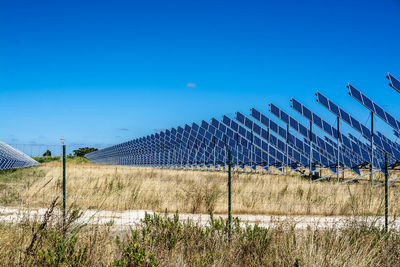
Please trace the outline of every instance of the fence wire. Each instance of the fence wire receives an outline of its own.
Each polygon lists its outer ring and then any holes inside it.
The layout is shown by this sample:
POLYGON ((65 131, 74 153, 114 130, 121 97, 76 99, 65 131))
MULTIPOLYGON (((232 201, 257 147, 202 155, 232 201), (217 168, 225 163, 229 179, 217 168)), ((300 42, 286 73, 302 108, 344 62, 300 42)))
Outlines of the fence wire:
MULTIPOLYGON (((86 212, 91 215, 86 219, 123 228, 138 222, 138 218, 146 211, 150 212, 190 214, 206 214, 226 215, 228 210, 228 175, 225 169, 203 171, 199 168, 172 169, 95 164, 84 158, 67 156, 66 161, 66 205, 86 212)), ((326 216, 359 215, 384 215, 384 188, 371 186, 367 179, 343 185, 333 181, 312 182, 306 177, 302 177, 298 174, 279 175, 263 170, 249 170, 248 172, 233 170, 232 177, 232 215, 247 215, 250 220, 252 215, 326 216)), ((4 214, 22 211, 28 212, 45 210, 55 198, 62 199, 62 166, 60 156, 61 150, 59 145, 49 146, 41 145, 35 153, 39 155, 52 150, 52 157, 35 158, 40 162, 39 166, 0 172, 0 203, 4 214)), ((389 192, 389 215, 399 214, 400 208, 400 190, 396 183, 392 183, 389 192)), ((376 176, 377 183, 384 178, 376 176)), ((392 171, 392 176, 398 175, 396 171, 392 171)), ((61 209, 60 200, 57 209, 61 209)))

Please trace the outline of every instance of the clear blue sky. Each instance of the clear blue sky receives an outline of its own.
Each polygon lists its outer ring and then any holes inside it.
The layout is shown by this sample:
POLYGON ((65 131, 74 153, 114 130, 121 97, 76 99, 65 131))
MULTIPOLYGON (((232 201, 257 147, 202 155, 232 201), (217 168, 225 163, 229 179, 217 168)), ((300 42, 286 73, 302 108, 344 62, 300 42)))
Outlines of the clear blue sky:
MULTIPOLYGON (((250 108, 255 107, 267 112, 267 106, 271 101, 304 122, 290 107, 290 98, 295 97, 333 123, 336 119, 315 101, 315 91, 319 90, 364 122, 368 121, 369 112, 347 94, 346 83, 351 83, 400 119, 400 95, 387 85, 386 72, 400 78, 400 0, 384 1, 158 1, 36 1, 0 0, 0 140, 10 143, 32 143, 55 144, 63 136, 69 143, 92 144, 114 144, 152 133, 158 129, 163 129, 211 118, 240 111, 248 114, 250 108)), ((377 120, 377 125, 386 133, 391 134, 390 128, 377 120)))

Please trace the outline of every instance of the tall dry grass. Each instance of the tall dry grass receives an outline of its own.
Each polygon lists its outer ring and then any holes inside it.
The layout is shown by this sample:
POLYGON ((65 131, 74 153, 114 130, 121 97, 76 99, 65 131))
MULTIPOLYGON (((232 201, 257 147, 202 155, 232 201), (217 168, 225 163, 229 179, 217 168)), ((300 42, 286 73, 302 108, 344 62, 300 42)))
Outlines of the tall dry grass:
MULTIPOLYGON (((146 209, 157 211, 177 211, 187 213, 206 213, 211 211, 217 214, 227 213, 227 172, 213 172, 190 170, 181 170, 135 167, 68 163, 67 168, 67 205, 73 203, 81 209, 95 209, 118 210, 146 209)), ((365 182, 344 184, 338 184, 334 181, 312 182, 297 175, 277 175, 233 173, 232 182, 232 208, 234 214, 311 215, 376 215, 383 214, 383 187, 374 187, 365 182)), ((61 195, 61 169, 59 163, 52 162, 33 168, 31 172, 24 172, 22 177, 18 201, 2 204, 15 205, 21 203, 25 206, 34 207, 46 207, 54 197, 61 195)), ((393 215, 399 213, 400 209, 399 187, 393 183, 390 188, 390 204, 389 213, 393 215)))
MULTIPOLYGON (((104 225, 88 226, 76 223, 63 227, 59 217, 47 216, 37 224, 28 220, 18 224, 0 224, 0 257, 2 265, 9 266, 400 266, 400 240, 398 231, 385 232, 371 224, 365 224, 349 220, 345 226, 320 229, 311 227, 304 230, 295 230, 293 222, 287 220, 265 228, 254 226, 241 227, 238 220, 233 221, 231 238, 228 236, 227 221, 219 218, 212 218, 207 226, 200 226, 190 221, 181 222, 176 214, 173 218, 156 215, 146 216, 140 225, 129 231, 113 232, 111 226, 104 225)), ((68 218, 80 216, 75 213, 70 213, 68 218)))

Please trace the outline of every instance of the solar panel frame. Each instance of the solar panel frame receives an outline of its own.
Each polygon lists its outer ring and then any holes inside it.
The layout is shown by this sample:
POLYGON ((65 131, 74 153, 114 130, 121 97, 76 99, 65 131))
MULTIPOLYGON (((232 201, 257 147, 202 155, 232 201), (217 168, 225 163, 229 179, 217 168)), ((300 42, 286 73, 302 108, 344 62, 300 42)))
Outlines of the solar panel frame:
POLYGON ((360 103, 368 109, 373 112, 379 117, 392 127, 395 130, 400 131, 400 122, 378 105, 360 91, 350 84, 347 85, 347 86, 349 90, 349 94, 360 103), (376 112, 378 108, 379 112, 376 112))
MULTIPOLYGON (((326 133, 331 137, 335 139, 337 139, 338 133, 337 129, 324 120, 319 116, 318 117, 322 119, 321 120, 322 125, 318 123, 315 123, 315 121, 312 121, 315 125, 326 133)), ((351 142, 343 133, 339 133, 339 139, 340 143, 349 149, 356 152, 360 150, 357 144, 351 142)), ((293 109, 299 113, 301 115, 303 115, 302 112, 304 105, 300 103, 300 102, 293 98, 291 100, 292 105, 291 105, 293 109)), ((365 157, 365 154, 359 154, 361 160, 363 160, 368 162, 372 161, 370 157, 365 157)), ((336 146, 336 144, 331 144, 331 146, 336 146)), ((337 156, 335 153, 334 157, 336 158, 337 156)), ((343 147, 341 153, 341 155, 343 151, 343 147)), ((328 101, 325 102, 328 103, 328 101)))
MULTIPOLYGON (((295 140, 290 144, 294 146, 289 148, 295 152, 293 153, 299 153, 296 159, 304 166, 309 166, 309 162, 308 158, 303 155, 306 153, 310 153, 310 149, 309 145, 304 144, 301 140, 289 133, 290 138, 287 140, 295 140), (299 150, 294 149, 296 146, 299 150)), ((272 125, 277 125, 278 128, 272 131, 280 135, 284 140, 286 137, 286 130, 284 134, 283 133, 284 129, 271 120, 260 112, 253 108, 251 110, 251 116, 263 125, 268 128, 272 125), (253 110, 257 111, 253 117, 253 110)), ((326 157, 317 152, 315 155, 315 162, 326 163, 327 161, 326 157)), ((271 108, 276 112, 281 115, 281 111, 275 105, 271 108)), ((285 153, 283 145, 278 143, 279 149, 285 153)), ((283 117, 289 122, 289 115, 283 117)), ((276 137, 272 135, 272 141, 275 141, 276 137)))
POLYGON ((387 78, 388 78, 390 82, 389 85, 398 92, 400 93, 400 81, 393 76, 389 73, 388 72, 387 78))
MULTIPOLYGON (((324 157, 322 161, 326 162, 328 161, 330 166, 331 166, 337 163, 335 161, 337 153, 335 149, 329 144, 328 144, 314 133, 312 133, 312 141, 316 145, 312 147, 313 149, 313 157, 324 157), (324 151, 327 155, 324 155, 319 151, 324 151), (326 148, 328 145, 330 148, 328 151, 326 148)), ((343 153, 340 153, 339 157, 341 162, 345 163, 350 168, 352 168, 356 165, 352 163, 352 160, 343 153)), ((313 112, 298 102, 295 106, 300 109, 302 116, 304 111, 308 113, 308 119, 309 117, 312 121, 314 117, 313 112)), ((278 118, 283 114, 287 114, 282 110, 278 108, 278 107, 271 103, 269 107, 274 107, 274 112, 270 112, 278 118)), ((310 139, 310 132, 308 129, 302 131, 299 129, 294 129, 298 132, 304 136, 307 141, 310 139), (307 133, 301 133, 305 131, 307 133)), ((306 127, 300 123, 297 123, 304 128, 306 127)), ((354 170, 357 172, 358 174, 358 170, 354 170)))

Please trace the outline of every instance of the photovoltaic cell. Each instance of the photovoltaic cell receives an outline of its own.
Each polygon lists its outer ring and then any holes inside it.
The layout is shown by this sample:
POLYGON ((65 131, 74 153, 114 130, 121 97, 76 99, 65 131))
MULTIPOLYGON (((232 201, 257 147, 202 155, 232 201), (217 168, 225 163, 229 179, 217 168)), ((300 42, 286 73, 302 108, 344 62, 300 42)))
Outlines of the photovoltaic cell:
POLYGON ((390 83, 389 85, 397 91, 400 92, 400 81, 394 77, 389 73, 387 76, 388 80, 389 78, 390 83))
MULTIPOLYGON (((318 102, 324 106, 329 110, 335 115, 339 117, 348 124, 354 129, 361 133, 367 140, 371 141, 371 133, 369 129, 353 117, 349 115, 350 120, 347 120, 346 117, 343 117, 342 114, 344 110, 338 107, 336 111, 330 108, 333 106, 337 106, 333 102, 329 100, 319 92, 316 93, 318 102)), ((396 150, 396 152, 385 144, 384 146, 384 141, 377 135, 373 135, 373 143, 377 146, 378 150, 385 151, 388 149, 388 151, 392 161, 394 157, 395 159, 400 159, 400 152, 396 150)), ((382 163, 382 159, 380 162, 382 163)))
MULTIPOLYGON (((277 154, 275 150, 273 150, 269 149, 269 156, 268 153, 268 145, 259 138, 258 137, 253 135, 252 132, 248 131, 244 128, 239 125, 238 124, 239 131, 240 132, 244 133, 244 135, 241 135, 242 139, 249 145, 249 149, 251 148, 250 145, 252 143, 257 147, 254 147, 255 154, 259 157, 254 160, 259 161, 263 160, 264 162, 268 161, 267 157, 269 157, 273 159, 269 162, 275 162, 275 161, 280 159, 282 157, 277 154), (271 155, 271 151, 275 153, 271 155)), ((237 123, 232 120, 226 116, 224 116, 224 120, 222 121, 227 125, 225 126, 229 127, 232 125, 237 123)), ((244 116, 243 116, 239 118, 242 122, 243 123, 247 120, 247 125, 249 125, 253 130, 253 122, 244 116)))
MULTIPOLYGON (((308 157, 303 156, 310 153, 310 148, 308 144, 306 144, 299 139, 293 135, 289 133, 288 140, 295 148, 299 150, 298 154, 296 158, 299 162, 305 166, 309 165, 308 157), (300 155, 299 151, 304 154, 300 155), (301 160, 298 160, 299 156, 301 160)), ((260 112, 253 108, 251 110, 251 116, 255 119, 260 122, 265 126, 270 129, 284 139, 286 136, 286 131, 281 127, 260 112), (277 127, 274 131, 271 125, 276 125, 277 127), (282 133, 285 132, 285 134, 282 133)), ((318 162, 323 165, 329 167, 329 164, 331 164, 327 158, 313 148, 313 158, 314 162, 318 162)), ((279 117, 282 116, 288 121, 293 120, 289 115, 284 112, 274 105, 270 103, 271 110, 275 113, 277 117, 284 121, 284 120, 279 117)), ((275 140, 275 136, 271 135, 273 141, 275 140)), ((280 149, 282 149, 284 146, 281 145, 280 149)))
MULTIPOLYGON (((239 112, 237 112, 236 117, 237 121, 238 121, 244 125, 244 121, 246 121, 246 117, 249 121, 251 121, 251 124, 248 123, 246 127, 258 134, 265 140, 271 144, 280 151, 283 153, 281 153, 277 151, 271 146, 269 146, 269 152, 274 151, 276 154, 276 158, 279 162, 284 163, 285 163, 284 156, 285 158, 284 154, 286 153, 285 148, 285 143, 284 143, 271 133, 268 135, 265 129, 258 127, 261 131, 261 135, 255 131, 254 130, 256 129, 255 125, 257 125, 253 122, 251 120, 239 112)), ((289 150, 288 153, 289 153, 289 157, 291 161, 289 163, 293 160, 297 161, 302 162, 302 159, 304 164, 305 157, 301 158, 298 152, 297 152, 293 150, 289 150)), ((268 152, 268 145, 266 142, 262 141, 262 146, 266 152, 267 150, 268 152)), ((247 131, 248 134, 250 132, 246 130, 243 127, 239 126, 239 128, 243 128, 243 131, 247 131)), ((278 128, 277 131, 279 131, 278 128)), ((257 138, 259 137, 254 137, 257 138)))
POLYGON ((357 89, 350 84, 347 86, 349 89, 349 94, 367 108, 371 111, 378 115, 379 117, 387 123, 394 129, 398 131, 400 131, 400 122, 394 118, 394 117, 384 110, 365 95, 362 93, 357 89))
MULTIPOLYGON (((336 139, 338 135, 338 133, 337 129, 332 126, 314 113, 312 111, 313 115, 313 118, 319 117, 318 118, 317 120, 311 120, 314 124, 325 132, 331 137, 336 139)), ((349 149, 356 153, 361 150, 360 149, 357 145, 356 143, 350 141, 346 136, 341 133, 339 135, 339 139, 341 143, 349 149)), ((295 99, 293 98, 291 99, 292 107, 293 109, 299 113, 304 116, 303 113, 304 108, 305 110, 305 106, 295 99)), ((369 162, 371 161, 370 157, 365 157, 365 154, 359 153, 358 152, 358 156, 364 161, 369 162)), ((321 97, 321 100, 329 106, 328 100, 325 98, 321 97)), ((332 144, 330 145, 334 145, 336 144, 332 144)))
MULTIPOLYGON (((313 133, 312 135, 313 137, 313 142, 315 142, 316 146, 313 146, 313 154, 317 155, 320 153, 315 149, 318 149, 325 152, 331 160, 331 164, 335 164, 336 161, 333 161, 333 159, 337 160, 336 159, 337 152, 333 147, 318 136, 313 133)), ((352 160, 343 153, 339 153, 340 161, 350 168, 352 168, 357 165, 356 163, 352 162, 352 160)), ((314 117, 312 111, 306 108, 298 102, 297 101, 296 106, 302 111, 300 111, 303 116, 304 116, 304 111, 307 112, 309 117, 312 118, 314 117)), ((286 114, 285 112, 279 109, 279 108, 272 104, 270 104, 270 107, 274 106, 274 110, 280 112, 275 112, 277 117, 280 118, 278 114, 283 115, 281 114, 286 114)), ((304 136, 307 143, 309 144, 309 132, 306 132, 308 133, 302 136, 304 136)), ((297 131, 301 133, 302 132, 298 130, 300 129, 294 129, 297 131)), ((358 169, 353 171, 359 173, 358 169)), ((304 126, 299 123, 304 129, 306 127, 304 126)))
POLYGON ((37 162, 30 157, 24 153, 5 143, 0 141, 0 170, 11 169, 30 167, 33 166, 38 165, 38 162, 37 162))

